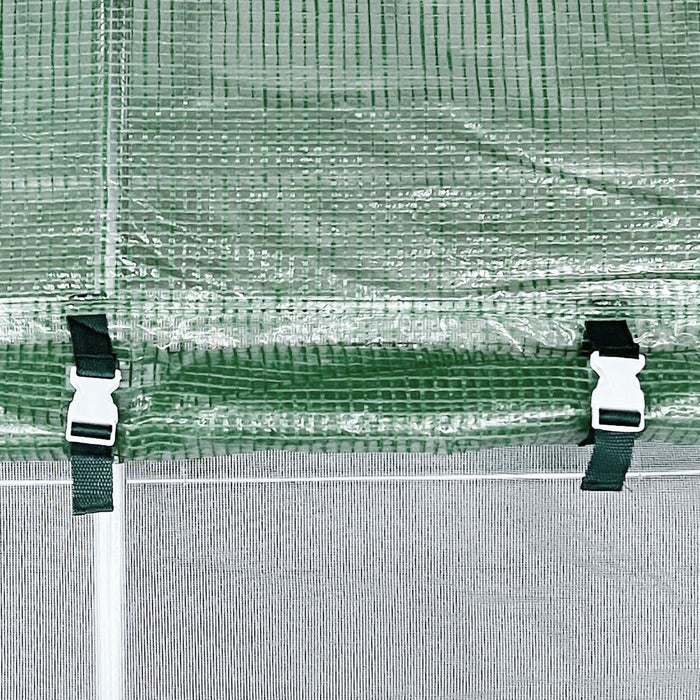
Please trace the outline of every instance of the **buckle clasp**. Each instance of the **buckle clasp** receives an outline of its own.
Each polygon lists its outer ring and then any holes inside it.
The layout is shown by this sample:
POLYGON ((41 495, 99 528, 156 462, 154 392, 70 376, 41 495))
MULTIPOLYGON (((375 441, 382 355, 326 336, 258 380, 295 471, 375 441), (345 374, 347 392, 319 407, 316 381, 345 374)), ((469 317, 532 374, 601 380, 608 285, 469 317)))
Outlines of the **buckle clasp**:
POLYGON ((116 438, 116 429, 118 422, 118 410, 111 395, 121 384, 121 372, 116 369, 114 378, 101 378, 81 376, 77 374, 77 369, 74 365, 70 371, 70 382, 76 391, 68 409, 66 436, 67 442, 106 446, 113 446, 116 438))
POLYGON ((611 432, 630 433, 643 432, 645 425, 645 398, 637 375, 645 367, 645 356, 640 354, 638 358, 632 358, 602 355, 597 350, 590 355, 590 365, 599 376, 599 381, 592 394, 591 402, 592 410, 592 428, 611 432))

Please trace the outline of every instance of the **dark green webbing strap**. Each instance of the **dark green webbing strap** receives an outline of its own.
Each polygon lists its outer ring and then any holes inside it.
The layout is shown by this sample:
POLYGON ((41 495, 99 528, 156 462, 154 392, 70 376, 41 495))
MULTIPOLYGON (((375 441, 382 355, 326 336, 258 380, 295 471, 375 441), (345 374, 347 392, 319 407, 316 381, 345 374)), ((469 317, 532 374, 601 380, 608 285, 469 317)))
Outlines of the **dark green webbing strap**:
POLYGON ((630 465, 634 443, 634 433, 618 433, 601 430, 593 430, 595 443, 593 453, 581 485, 581 490, 604 491, 621 491, 630 465))
POLYGON ((73 515, 89 514, 99 512, 108 512, 113 510, 113 476, 112 471, 113 467, 112 452, 111 448, 77 443, 71 443, 71 463, 73 479, 73 515))
POLYGON ((86 316, 68 316, 68 322, 72 340, 76 368, 78 375, 87 377, 108 378, 114 377, 117 367, 116 357, 113 352, 105 314, 86 316))
MULTIPOLYGON (((635 433, 610 431, 601 429, 591 430, 589 437, 580 444, 594 443, 594 449, 585 475, 581 483, 581 490, 604 491, 621 491, 630 465, 634 445, 635 433)), ((639 346, 635 342, 625 321, 586 321, 585 326, 584 348, 588 351, 597 351, 603 356, 627 358, 635 359, 639 357, 639 346)), ((640 425, 641 416, 637 413, 624 411, 600 409, 600 420, 602 424, 633 427, 640 425)))
POLYGON ((601 355, 606 356, 633 358, 639 358, 639 345, 635 343, 626 321, 616 320, 594 320, 585 322, 584 347, 588 350, 597 350, 601 355))
MULTIPOLYGON (((73 481, 73 515, 79 515, 113 511, 112 447, 71 442, 71 465, 73 481)), ((114 378, 117 367, 117 360, 113 352, 105 314, 89 316, 69 316, 68 320, 73 346, 76 370, 79 376, 102 378, 114 378)), ((82 429, 84 437, 100 437, 100 427, 87 424, 75 428, 72 434, 81 435, 78 430, 82 429)))

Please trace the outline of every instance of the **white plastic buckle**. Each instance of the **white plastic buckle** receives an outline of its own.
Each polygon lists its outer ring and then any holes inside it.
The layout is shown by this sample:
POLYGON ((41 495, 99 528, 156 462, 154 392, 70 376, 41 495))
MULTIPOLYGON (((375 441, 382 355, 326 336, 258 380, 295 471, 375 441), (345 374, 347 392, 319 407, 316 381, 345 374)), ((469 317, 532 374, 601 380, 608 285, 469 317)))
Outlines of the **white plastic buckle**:
POLYGON ((121 382, 121 372, 116 369, 114 378, 100 378, 81 376, 77 374, 77 369, 74 365, 70 371, 70 383, 76 390, 68 409, 66 436, 67 441, 74 443, 108 446, 114 445, 116 437, 116 429, 118 422, 118 409, 112 398, 111 394, 118 388, 121 382), (105 437, 98 437, 94 435, 86 435, 84 431, 91 432, 103 433, 105 437))
POLYGON ((597 350, 591 354, 590 365, 599 376, 599 381, 592 394, 592 428, 611 432, 634 433, 643 431, 645 426, 644 416, 645 398, 637 375, 645 367, 645 356, 641 355, 637 358, 630 358, 611 356, 601 356, 597 350), (639 425, 618 425, 605 422, 601 423, 600 413, 607 410, 629 413, 638 413, 640 417, 639 425))

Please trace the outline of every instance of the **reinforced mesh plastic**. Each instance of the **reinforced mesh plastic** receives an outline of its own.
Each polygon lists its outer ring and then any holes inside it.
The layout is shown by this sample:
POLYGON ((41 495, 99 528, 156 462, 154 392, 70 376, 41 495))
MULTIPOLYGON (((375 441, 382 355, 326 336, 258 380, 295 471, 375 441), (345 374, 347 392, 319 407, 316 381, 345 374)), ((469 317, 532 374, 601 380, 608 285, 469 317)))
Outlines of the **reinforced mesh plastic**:
POLYGON ((308 0, 111 0, 78 3, 20 0, 2 3, 0 189, 0 350, 2 454, 11 459, 61 456, 66 366, 70 359, 65 313, 108 312, 128 381, 119 396, 122 422, 120 453, 131 458, 199 456, 270 447, 329 449, 463 449, 469 446, 532 442, 577 442, 586 432, 591 377, 577 352, 585 317, 626 317, 649 357, 643 380, 650 407, 648 439, 695 443, 700 435, 699 132, 696 94, 700 85, 700 12, 696 3, 675 0, 567 1, 308 0))

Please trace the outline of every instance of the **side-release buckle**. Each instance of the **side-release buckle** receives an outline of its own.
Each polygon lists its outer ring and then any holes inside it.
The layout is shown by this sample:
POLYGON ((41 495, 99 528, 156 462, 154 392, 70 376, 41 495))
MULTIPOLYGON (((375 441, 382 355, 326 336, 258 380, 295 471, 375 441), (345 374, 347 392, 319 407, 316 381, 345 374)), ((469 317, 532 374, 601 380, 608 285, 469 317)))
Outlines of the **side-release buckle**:
POLYGON ((66 438, 68 442, 106 446, 114 446, 118 419, 118 410, 111 395, 121 384, 121 372, 116 369, 114 378, 100 378, 77 375, 77 369, 74 365, 70 371, 70 382, 76 391, 68 409, 66 438))
POLYGON ((599 376, 599 381, 592 394, 591 402, 592 408, 592 428, 611 432, 630 433, 643 432, 645 425, 644 415, 645 407, 645 398, 637 375, 645 367, 645 355, 635 358, 601 355, 597 350, 590 355, 590 365, 599 376))

